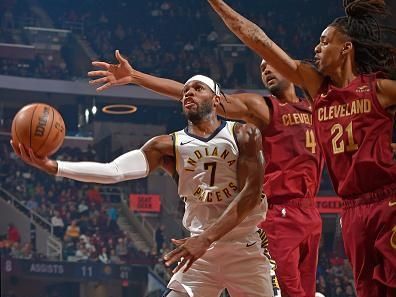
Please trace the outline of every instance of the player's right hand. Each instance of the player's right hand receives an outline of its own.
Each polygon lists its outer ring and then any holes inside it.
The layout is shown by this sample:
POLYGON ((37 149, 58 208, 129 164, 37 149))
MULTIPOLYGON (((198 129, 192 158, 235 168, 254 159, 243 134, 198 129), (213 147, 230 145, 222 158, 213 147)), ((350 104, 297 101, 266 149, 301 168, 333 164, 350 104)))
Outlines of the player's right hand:
POLYGON ((91 71, 87 73, 89 77, 100 77, 100 78, 89 81, 90 85, 99 84, 101 85, 95 89, 99 92, 109 88, 113 86, 124 85, 128 84, 133 83, 133 75, 135 71, 126 59, 122 57, 118 50, 115 51, 115 56, 119 63, 120 64, 110 64, 106 62, 98 61, 93 61, 91 65, 104 69, 102 70, 91 71))
POLYGON ((21 144, 18 146, 15 145, 11 139, 10 143, 13 148, 14 152, 27 164, 37 168, 46 172, 49 174, 55 175, 57 172, 57 162, 48 158, 49 157, 43 157, 41 158, 35 155, 32 149, 27 149, 21 144))

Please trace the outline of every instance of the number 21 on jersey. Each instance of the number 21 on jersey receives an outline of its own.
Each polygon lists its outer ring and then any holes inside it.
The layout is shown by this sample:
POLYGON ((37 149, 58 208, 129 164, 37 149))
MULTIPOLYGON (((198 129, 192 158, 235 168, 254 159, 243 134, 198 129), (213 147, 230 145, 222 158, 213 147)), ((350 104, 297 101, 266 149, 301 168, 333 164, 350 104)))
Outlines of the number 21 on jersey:
POLYGON ((332 143, 333 150, 333 154, 337 154, 345 152, 345 150, 349 152, 354 151, 358 149, 358 145, 355 141, 353 135, 353 125, 352 121, 346 126, 345 130, 342 125, 338 123, 333 125, 331 129, 332 143), (340 139, 344 134, 344 132, 346 132, 348 140, 346 144, 345 146, 344 140, 340 139))

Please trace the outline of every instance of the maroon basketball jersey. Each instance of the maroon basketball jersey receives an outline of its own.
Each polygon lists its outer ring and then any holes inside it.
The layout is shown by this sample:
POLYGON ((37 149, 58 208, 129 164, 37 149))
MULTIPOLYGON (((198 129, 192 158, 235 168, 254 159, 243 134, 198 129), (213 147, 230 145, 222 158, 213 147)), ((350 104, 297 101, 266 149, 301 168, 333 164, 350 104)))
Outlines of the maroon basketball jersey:
POLYGON ((310 105, 305 99, 293 104, 289 103, 282 103, 274 97, 271 96, 266 99, 269 106, 272 106, 272 119, 270 125, 262 132, 263 138, 263 146, 266 165, 265 164, 264 190, 269 200, 274 202, 286 199, 301 198, 315 198, 319 187, 323 164, 321 152, 315 140, 315 136, 312 124, 312 114, 310 105))
POLYGON ((314 103, 314 124, 317 136, 322 149, 334 188, 339 196, 345 198, 353 198, 359 195, 381 189, 396 182, 396 164, 393 160, 391 148, 393 117, 383 109, 378 101, 376 93, 376 74, 358 76, 346 88, 337 88, 325 82, 314 103))

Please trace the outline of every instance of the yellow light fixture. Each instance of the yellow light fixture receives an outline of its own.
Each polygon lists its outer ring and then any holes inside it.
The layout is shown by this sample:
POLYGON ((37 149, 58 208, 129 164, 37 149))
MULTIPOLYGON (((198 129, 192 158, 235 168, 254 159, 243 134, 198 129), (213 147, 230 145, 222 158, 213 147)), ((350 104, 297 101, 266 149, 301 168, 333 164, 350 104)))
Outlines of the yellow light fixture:
POLYGON ((133 113, 137 111, 137 107, 133 105, 125 104, 117 104, 113 105, 107 105, 102 108, 102 112, 110 114, 118 115, 129 114, 133 113))

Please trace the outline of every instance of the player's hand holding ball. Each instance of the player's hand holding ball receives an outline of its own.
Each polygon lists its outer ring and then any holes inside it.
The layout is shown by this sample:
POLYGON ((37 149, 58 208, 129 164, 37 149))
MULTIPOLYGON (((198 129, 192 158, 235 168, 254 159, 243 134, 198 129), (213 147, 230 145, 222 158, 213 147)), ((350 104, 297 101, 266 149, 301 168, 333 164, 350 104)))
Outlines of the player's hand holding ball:
POLYGON ((57 169, 57 165, 56 161, 50 160, 48 157, 55 153, 63 143, 65 135, 65 127, 63 119, 57 110, 46 104, 36 103, 24 106, 15 116, 12 123, 12 129, 11 133, 12 137, 11 144, 16 154, 24 161, 30 165, 38 168, 52 174, 56 174, 57 169))

